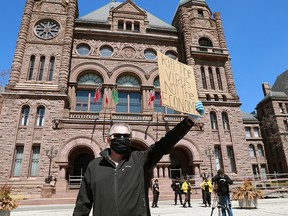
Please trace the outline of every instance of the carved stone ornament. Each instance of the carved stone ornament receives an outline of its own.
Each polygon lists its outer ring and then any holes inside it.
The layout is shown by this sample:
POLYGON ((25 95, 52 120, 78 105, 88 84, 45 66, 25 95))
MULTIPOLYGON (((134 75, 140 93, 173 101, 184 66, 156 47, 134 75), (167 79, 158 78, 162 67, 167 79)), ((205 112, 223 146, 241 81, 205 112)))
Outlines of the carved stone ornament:
POLYGON ((123 57, 125 58, 129 58, 130 59, 135 57, 136 53, 135 49, 131 47, 125 47, 122 49, 123 57))
POLYGON ((56 21, 52 20, 40 20, 36 25, 34 31, 37 37, 41 38, 46 40, 55 38, 59 33, 60 31, 60 26, 56 21))

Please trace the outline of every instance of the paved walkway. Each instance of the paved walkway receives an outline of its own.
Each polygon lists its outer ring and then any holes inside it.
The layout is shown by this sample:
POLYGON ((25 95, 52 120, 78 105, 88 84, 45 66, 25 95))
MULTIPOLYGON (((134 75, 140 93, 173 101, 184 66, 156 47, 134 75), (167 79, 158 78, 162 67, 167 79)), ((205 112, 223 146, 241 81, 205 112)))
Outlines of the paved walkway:
MULTIPOLYGON (((288 216, 288 198, 275 198, 271 199, 264 199, 258 200, 258 209, 239 209, 237 201, 232 201, 233 212, 233 216, 284 216, 282 215, 288 216)), ((173 201, 159 201, 159 208, 151 208, 151 212, 152 216, 211 216, 211 212, 212 208, 203 206, 201 200, 192 200, 192 208, 184 208, 179 205, 174 206, 173 201)), ((67 204, 65 205, 57 205, 25 206, 19 206, 18 208, 11 212, 11 216, 72 216, 74 205, 67 204)), ((213 216, 219 216, 217 207, 213 212, 213 216)))

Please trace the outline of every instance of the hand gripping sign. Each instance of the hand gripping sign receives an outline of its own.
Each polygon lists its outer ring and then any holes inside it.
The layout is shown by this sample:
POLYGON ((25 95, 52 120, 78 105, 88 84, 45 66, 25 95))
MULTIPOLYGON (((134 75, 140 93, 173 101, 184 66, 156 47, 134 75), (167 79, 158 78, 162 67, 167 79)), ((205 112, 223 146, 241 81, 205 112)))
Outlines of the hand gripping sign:
POLYGON ((157 51, 160 84, 162 104, 166 107, 180 112, 194 115, 199 116, 199 113, 195 110, 195 105, 198 100, 198 95, 195 81, 194 72, 192 67, 184 64, 173 59, 157 51))

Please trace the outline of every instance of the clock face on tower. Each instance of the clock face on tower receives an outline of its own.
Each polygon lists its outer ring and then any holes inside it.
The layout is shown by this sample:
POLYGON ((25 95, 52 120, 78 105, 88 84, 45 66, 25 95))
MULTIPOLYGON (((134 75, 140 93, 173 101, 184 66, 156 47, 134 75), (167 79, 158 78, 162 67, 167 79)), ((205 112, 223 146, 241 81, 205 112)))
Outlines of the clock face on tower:
POLYGON ((35 27, 35 33, 39 38, 47 40, 50 39, 54 38, 59 34, 60 30, 60 26, 56 21, 52 20, 42 20, 38 22, 35 27))

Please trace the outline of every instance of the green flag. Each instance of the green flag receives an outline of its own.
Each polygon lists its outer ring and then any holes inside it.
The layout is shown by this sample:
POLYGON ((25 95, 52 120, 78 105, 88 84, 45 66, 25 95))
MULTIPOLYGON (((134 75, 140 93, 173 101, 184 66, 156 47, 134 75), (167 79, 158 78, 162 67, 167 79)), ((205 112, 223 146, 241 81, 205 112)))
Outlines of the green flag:
POLYGON ((116 105, 117 103, 118 105, 118 90, 115 88, 113 88, 112 91, 112 97, 116 105))

